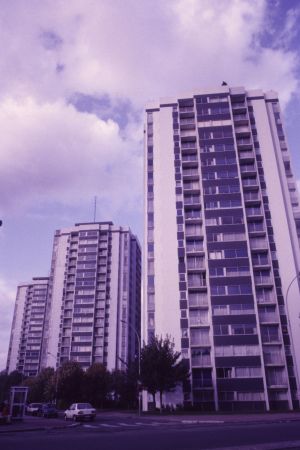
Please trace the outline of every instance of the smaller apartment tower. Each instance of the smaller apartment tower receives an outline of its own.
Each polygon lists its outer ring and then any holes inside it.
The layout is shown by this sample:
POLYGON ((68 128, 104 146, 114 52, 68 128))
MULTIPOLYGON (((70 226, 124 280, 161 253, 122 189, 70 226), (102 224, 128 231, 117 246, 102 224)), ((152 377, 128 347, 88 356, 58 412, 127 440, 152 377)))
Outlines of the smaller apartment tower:
POLYGON ((41 349, 43 334, 46 304, 48 289, 48 278, 33 278, 31 283, 20 284, 18 287, 15 306, 11 333, 7 363, 7 371, 17 370, 27 376, 35 376, 39 372, 40 366, 41 349))
POLYGON ((124 369, 128 361, 132 360, 138 352, 138 344, 136 333, 140 336, 141 251, 137 239, 128 228, 114 226, 111 222, 77 224, 73 227, 59 230, 55 232, 44 334, 42 366, 60 366, 64 361, 71 360, 78 361, 85 370, 94 362, 102 363, 110 370, 117 368, 124 369))

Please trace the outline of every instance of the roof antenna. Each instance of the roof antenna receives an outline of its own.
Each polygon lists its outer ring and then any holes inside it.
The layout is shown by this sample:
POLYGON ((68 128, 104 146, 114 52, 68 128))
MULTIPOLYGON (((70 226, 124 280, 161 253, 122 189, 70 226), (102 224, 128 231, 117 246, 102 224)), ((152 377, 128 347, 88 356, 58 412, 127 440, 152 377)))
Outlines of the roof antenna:
POLYGON ((97 196, 95 196, 94 199, 94 224, 96 221, 96 217, 97 203, 97 196))

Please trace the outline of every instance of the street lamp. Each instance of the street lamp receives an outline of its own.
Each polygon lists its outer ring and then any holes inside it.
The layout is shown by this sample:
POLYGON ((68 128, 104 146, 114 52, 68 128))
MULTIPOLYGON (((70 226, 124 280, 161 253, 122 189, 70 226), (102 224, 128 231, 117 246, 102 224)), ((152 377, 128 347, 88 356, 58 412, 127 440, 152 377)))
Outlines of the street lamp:
MULTIPOLYGON (((285 297, 285 303, 287 311, 287 318, 289 327, 290 335, 292 346, 291 346, 294 363, 295 370, 296 374, 296 379, 299 385, 300 382, 298 374, 298 370, 297 363, 295 355, 294 348, 293 335, 291 327, 289 309, 288 299, 288 295, 290 291, 290 289, 293 284, 295 280, 300 279, 300 272, 298 272, 294 278, 291 281, 288 286, 285 297)), ((298 391, 298 397, 300 400, 300 394, 298 391)), ((299 390, 300 386, 298 386, 299 390)))
MULTIPOLYGON (((137 338, 138 344, 138 376, 140 382, 141 368, 141 340, 139 335, 135 327, 131 324, 126 321, 121 319, 120 321, 125 324, 126 324, 132 329, 135 334, 137 338)), ((140 417, 141 415, 141 403, 140 390, 139 388, 138 395, 138 413, 140 417)))
MULTIPOLYGON (((55 404, 57 407, 57 402, 58 386, 58 378, 59 380, 58 373, 58 369, 56 370, 55 385, 55 404)), ((51 356, 56 360, 56 356, 52 353, 48 351, 47 354, 51 356)))

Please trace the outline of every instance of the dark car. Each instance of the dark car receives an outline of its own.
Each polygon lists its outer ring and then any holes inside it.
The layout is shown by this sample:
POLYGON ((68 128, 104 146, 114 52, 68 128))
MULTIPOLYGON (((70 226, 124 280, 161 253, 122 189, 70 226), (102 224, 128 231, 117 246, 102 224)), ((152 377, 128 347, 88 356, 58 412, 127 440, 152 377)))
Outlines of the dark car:
POLYGON ((37 413, 38 416, 40 417, 49 418, 54 417, 58 417, 58 412, 54 404, 42 404, 39 409, 37 413))

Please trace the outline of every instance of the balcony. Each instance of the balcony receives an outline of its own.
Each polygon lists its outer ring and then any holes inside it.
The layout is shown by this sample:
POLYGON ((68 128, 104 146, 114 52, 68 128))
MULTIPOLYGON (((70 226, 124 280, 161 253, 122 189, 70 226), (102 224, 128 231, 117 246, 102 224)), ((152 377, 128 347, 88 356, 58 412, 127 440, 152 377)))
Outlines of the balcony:
POLYGON ((259 207, 252 207, 254 208, 249 207, 251 208, 246 208, 246 214, 247 218, 261 218, 263 215, 262 209, 259 207))
POLYGON ((234 102, 236 103, 232 103, 232 109, 234 113, 245 114, 247 110, 247 107, 245 102, 234 102))
POLYGON ((270 353, 264 352, 264 361, 265 365, 285 365, 283 357, 280 353, 270 353))
POLYGON ((182 175, 183 179, 186 180, 197 180, 199 179, 198 168, 183 168, 182 175))
POLYGON ((189 296, 189 302, 188 300, 189 306, 190 307, 208 307, 208 299, 206 294, 200 293, 191 293, 189 296))
POLYGON ((195 127, 192 128, 194 129, 184 130, 180 130, 180 137, 183 138, 187 138, 194 137, 196 142, 195 129, 195 127))
POLYGON ((253 192, 245 192, 244 195, 244 199, 247 204, 256 204, 261 202, 261 198, 259 192, 257 191, 253 192))
POLYGON ((249 175, 256 175, 257 171, 256 172, 256 168, 254 164, 245 164, 240 166, 240 169, 242 176, 249 175))
POLYGON ((266 240, 264 239, 251 239, 250 237, 250 246, 251 250, 267 250, 268 248, 268 244, 266 240))
POLYGON ((238 138, 236 142, 237 142, 237 145, 238 149, 242 150, 245 149, 252 149, 252 140, 249 138, 238 138))
POLYGON ((277 314, 271 313, 265 313, 259 312, 259 317, 260 323, 278 323, 279 319, 276 315, 277 314))
POLYGON ((233 118, 234 120, 234 124, 237 125, 248 125, 249 122, 247 114, 235 114, 233 118))
MULTIPOLYGON (((240 125, 235 127, 235 131, 238 141, 240 136, 250 136, 250 128, 247 126, 240 125)), ((236 120, 235 123, 237 126, 236 120)))
POLYGON ((204 252, 204 248, 202 244, 199 243, 198 245, 192 244, 188 244, 187 242, 186 251, 188 253, 199 253, 204 252))
POLYGON ((257 179, 253 177, 254 178, 243 178, 242 180, 242 184, 245 189, 249 188, 253 189, 254 188, 258 189, 258 183, 257 179))
POLYGON ((252 151, 244 150, 239 152, 239 157, 240 161, 244 162, 249 161, 253 162, 255 157, 254 152, 252 151))
POLYGON ((194 107, 192 106, 188 107, 181 107, 179 110, 180 119, 181 118, 189 118, 194 117, 194 107))
POLYGON ((200 203, 200 196, 195 195, 193 196, 188 196, 190 197, 185 196, 184 199, 184 205, 186 206, 195 205, 199 205, 200 203))
POLYGON ((210 355, 200 355, 198 356, 192 356, 191 360, 192 362, 192 367, 207 367, 211 366, 211 359, 210 355))
POLYGON ((272 286, 273 284, 273 280, 271 276, 255 276, 254 279, 256 285, 259 286, 272 286))
POLYGON ((195 122, 194 118, 182 118, 180 121, 180 130, 192 130, 194 133, 195 127, 195 122))

